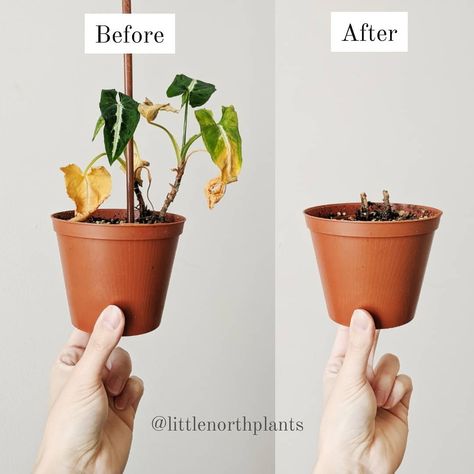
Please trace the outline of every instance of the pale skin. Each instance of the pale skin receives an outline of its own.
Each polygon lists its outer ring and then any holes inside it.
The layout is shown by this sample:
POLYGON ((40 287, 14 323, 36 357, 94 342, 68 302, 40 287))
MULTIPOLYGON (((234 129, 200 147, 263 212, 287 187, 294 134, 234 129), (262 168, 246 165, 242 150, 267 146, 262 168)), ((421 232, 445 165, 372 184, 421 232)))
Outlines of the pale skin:
POLYGON ((115 306, 109 306, 101 314, 91 335, 78 330, 73 332, 54 365, 51 373, 50 407, 44 434, 34 472, 35 474, 106 473, 116 474, 124 472, 131 446, 134 419, 144 389, 142 380, 131 375, 132 366, 129 354, 117 346, 124 329, 124 317, 122 311, 115 306))
POLYGON ((394 474, 402 462, 406 447, 408 434, 408 416, 410 399, 413 387, 410 377, 399 373, 400 365, 398 358, 392 354, 384 354, 374 369, 373 361, 377 335, 372 317, 366 311, 356 310, 352 318, 350 328, 342 327, 338 328, 334 345, 324 374, 324 409, 320 429, 319 455, 314 474, 394 474))
MULTIPOLYGON (((127 352, 117 346, 124 328, 124 316, 118 307, 110 306, 101 314, 91 335, 75 330, 53 366, 51 380, 51 403, 43 439, 35 468, 35 474, 78 473, 123 473, 131 447, 134 420, 137 408, 143 393, 143 382, 138 378, 131 375, 131 360, 127 352)), ((406 446, 408 433, 408 411, 412 388, 411 378, 398 373, 400 366, 397 357, 391 354, 384 355, 373 369, 373 360, 377 336, 372 318, 366 311, 357 310, 352 319, 351 328, 339 327, 324 378, 324 409, 320 432, 319 458, 313 474, 346 474, 358 473, 393 474, 402 461, 406 446)))

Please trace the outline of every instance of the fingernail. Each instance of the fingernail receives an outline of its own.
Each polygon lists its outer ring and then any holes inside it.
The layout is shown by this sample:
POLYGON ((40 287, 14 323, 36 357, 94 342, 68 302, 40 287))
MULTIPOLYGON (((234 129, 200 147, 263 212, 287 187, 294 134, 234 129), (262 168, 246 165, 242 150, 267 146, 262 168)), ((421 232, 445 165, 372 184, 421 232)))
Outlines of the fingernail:
POLYGON ((115 406, 118 410, 122 410, 126 409, 129 403, 129 398, 127 397, 119 397, 115 399, 115 406))
POLYGON ((393 406, 393 401, 392 397, 389 397, 385 403, 382 407, 383 408, 387 409, 391 409, 393 406))
POLYGON ((117 377, 112 377, 111 379, 107 381, 107 386, 109 390, 113 395, 117 395, 122 391, 124 383, 124 381, 117 377))
POLYGON ((384 403, 385 399, 385 392, 378 390, 375 393, 377 406, 381 407, 384 403))
POLYGON ((358 309, 354 311, 351 321, 351 327, 356 329, 357 330, 364 331, 368 329, 370 323, 369 319, 367 315, 364 311, 358 309))
POLYGON ((74 366, 75 364, 75 363, 71 356, 67 354, 60 356, 60 361, 64 364, 70 366, 74 366))
POLYGON ((104 326, 111 330, 116 330, 119 326, 121 321, 122 315, 120 309, 117 307, 112 305, 109 306, 103 311, 101 319, 104 326))

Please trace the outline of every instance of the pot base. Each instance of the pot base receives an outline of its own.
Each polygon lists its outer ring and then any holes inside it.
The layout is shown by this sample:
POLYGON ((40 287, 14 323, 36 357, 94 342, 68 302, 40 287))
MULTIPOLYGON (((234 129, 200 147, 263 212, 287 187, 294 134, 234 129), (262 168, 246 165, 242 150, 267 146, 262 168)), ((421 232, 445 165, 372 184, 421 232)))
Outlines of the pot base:
MULTIPOLYGON (((123 307, 117 304, 114 305, 118 306, 124 314, 125 320, 125 324, 124 331, 121 337, 125 337, 136 336, 146 334, 151 332, 158 328, 161 324, 161 319, 156 325, 152 324, 148 325, 137 332, 133 329, 137 323, 133 323, 131 314, 123 309, 123 307)), ((98 318, 92 319, 86 324, 82 321, 74 321, 71 313, 71 323, 73 327, 81 331, 91 334, 93 330, 95 324, 98 318)))
MULTIPOLYGON (((375 328, 378 330, 387 329, 404 326, 410 322, 414 319, 414 314, 410 317, 401 318, 395 317, 390 318, 390 316, 385 313, 379 313, 374 309, 369 309, 361 305, 354 309, 361 309, 369 312, 372 317, 374 321, 375 328)), ((333 316, 329 314, 330 319, 336 323, 345 326, 349 328, 353 312, 353 310, 349 315, 344 317, 338 316, 333 316)))

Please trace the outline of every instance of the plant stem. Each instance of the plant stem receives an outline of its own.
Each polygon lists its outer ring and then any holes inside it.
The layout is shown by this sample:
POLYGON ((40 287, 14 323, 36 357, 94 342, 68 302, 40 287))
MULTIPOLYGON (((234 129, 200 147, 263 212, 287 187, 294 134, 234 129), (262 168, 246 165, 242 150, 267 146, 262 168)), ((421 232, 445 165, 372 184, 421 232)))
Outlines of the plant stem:
POLYGON ((163 205, 159 213, 159 217, 161 221, 165 221, 167 212, 169 207, 174 200, 179 190, 182 178, 183 177, 186 165, 186 154, 193 142, 198 139, 200 135, 192 137, 188 144, 187 141, 187 130, 189 107, 189 96, 185 104, 185 108, 183 124, 182 146, 180 151, 176 145, 175 150, 177 157, 178 167, 174 170, 176 173, 174 184, 170 184, 171 188, 166 197, 163 205))
POLYGON ((148 210, 144 200, 143 197, 138 181, 135 178, 134 187, 135 195, 136 195, 139 206, 139 212, 140 218, 144 218, 145 217, 148 210))
MULTIPOLYGON (((139 208, 140 218, 141 218, 145 217, 148 211, 148 209, 144 200, 138 181, 135 178, 134 187, 134 191, 138 202, 139 208)), ((117 159, 123 167, 125 170, 126 164, 126 163, 124 159, 120 157, 117 159)), ((136 144, 134 141, 134 145, 136 146, 136 144)))
POLYGON ((94 164, 101 158, 107 155, 105 154, 107 153, 103 152, 92 159, 85 169, 83 174, 86 175, 87 173, 94 164))
POLYGON ((383 200, 385 208, 385 209, 387 212, 391 212, 391 206, 389 193, 387 190, 383 190, 383 200))
MULTIPOLYGON (((173 170, 176 174, 175 180, 173 184, 170 183, 171 189, 167 195, 164 203, 161 209, 159 214, 160 220, 164 221, 169 207, 174 200, 179 190, 182 179, 183 178, 188 159, 194 154, 200 152, 207 152, 207 150, 198 149, 188 154, 182 161, 178 168, 173 170)), ((200 136, 195 136, 191 140, 195 141, 200 136)))
POLYGON ((361 193, 360 198, 361 196, 361 215, 364 221, 369 219, 369 209, 367 195, 364 191, 364 193, 361 193))
POLYGON ((166 197, 163 205, 159 213, 160 220, 165 221, 166 215, 169 207, 174 200, 179 189, 186 165, 186 161, 184 159, 180 164, 174 171, 176 172, 175 180, 173 184, 170 184, 171 188, 166 197))
POLYGON ((203 149, 196 149, 198 150, 194 150, 187 155, 185 161, 187 162, 190 157, 194 154, 199 153, 207 153, 207 150, 203 149))
POLYGON ((200 132, 199 134, 193 135, 189 140, 184 146, 181 151, 181 156, 186 159, 189 157, 188 152, 188 151, 193 143, 200 138, 202 134, 200 132))
POLYGON ((172 142, 175 153, 177 160, 178 165, 180 162, 181 155, 181 151, 177 142, 175 138, 167 128, 157 123, 153 122, 149 122, 150 124, 159 128, 163 130, 167 134, 171 141, 172 142))
POLYGON ((383 190, 383 205, 382 216, 382 220, 392 220, 393 218, 392 206, 390 202, 390 198, 389 193, 387 190, 383 190))
POLYGON ((183 153, 186 143, 187 127, 188 119, 189 99, 189 95, 186 101, 183 125, 183 132, 182 143, 180 161, 183 161, 185 157, 185 154, 183 153))
POLYGON ((118 157, 117 160, 122 165, 124 169, 124 173, 125 172, 126 164, 125 160, 122 158, 118 157))

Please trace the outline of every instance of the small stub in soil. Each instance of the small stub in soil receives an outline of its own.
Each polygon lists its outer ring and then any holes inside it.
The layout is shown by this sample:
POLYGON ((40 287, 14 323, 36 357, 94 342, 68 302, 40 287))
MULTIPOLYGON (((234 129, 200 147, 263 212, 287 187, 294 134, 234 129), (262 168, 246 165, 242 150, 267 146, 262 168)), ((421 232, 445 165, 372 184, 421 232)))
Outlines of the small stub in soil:
POLYGON ((383 190, 383 202, 374 202, 368 201, 366 193, 361 193, 361 205, 353 214, 342 211, 322 217, 329 219, 352 221, 382 221, 386 222, 395 221, 401 221, 426 219, 432 216, 429 210, 421 208, 409 208, 401 209, 390 203, 390 197, 388 191, 383 190))

